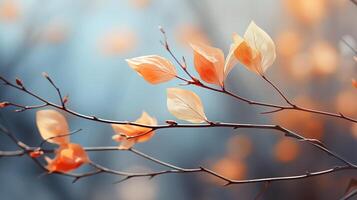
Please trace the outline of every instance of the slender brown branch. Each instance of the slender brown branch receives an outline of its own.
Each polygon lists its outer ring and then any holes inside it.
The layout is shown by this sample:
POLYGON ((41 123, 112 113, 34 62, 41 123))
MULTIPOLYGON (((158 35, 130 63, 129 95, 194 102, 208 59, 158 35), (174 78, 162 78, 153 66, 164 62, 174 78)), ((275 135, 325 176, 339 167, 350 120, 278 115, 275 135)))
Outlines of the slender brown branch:
POLYGON ((340 199, 342 200, 348 200, 352 198, 357 196, 357 189, 353 190, 345 195, 345 196, 340 199))
POLYGON ((286 102, 288 104, 293 107, 294 107, 294 104, 290 102, 290 101, 277 86, 266 77, 267 76, 262 75, 261 77, 271 86, 275 89, 278 93, 286 102))
MULTIPOLYGON (((333 168, 328 169, 314 172, 308 172, 304 174, 291 176, 273 177, 255 179, 237 180, 233 180, 228 178, 209 169, 203 167, 195 168, 184 168, 173 165, 152 157, 132 148, 128 150, 139 156, 145 159, 149 160, 158 164, 162 166, 170 168, 170 170, 164 170, 155 172, 141 173, 132 173, 115 170, 107 168, 92 161, 89 164, 95 169, 85 173, 78 174, 74 173, 70 173, 54 172, 54 174, 58 174, 74 178, 73 183, 83 178, 103 173, 115 175, 125 177, 118 182, 126 181, 133 178, 140 177, 148 177, 152 178, 156 176, 167 174, 186 173, 206 173, 214 176, 222 180, 227 181, 225 185, 240 184, 257 183, 261 183, 292 180, 309 178, 310 177, 333 173, 344 170, 349 170, 353 169, 356 170, 357 168, 356 166, 351 166, 347 165, 341 166, 337 166, 333 168)), ((10 131, 3 132, 8 135, 22 150, 10 151, 1 151, 0 156, 19 156, 28 155, 29 152, 36 150, 41 150, 47 153, 53 153, 56 151, 53 149, 41 149, 38 147, 30 147, 25 144, 20 142, 10 131)), ((85 150, 89 152, 92 151, 120 151, 119 147, 86 147, 85 150)), ((47 168, 36 158, 31 159, 45 171, 47 172, 47 168)))
MULTIPOLYGON (((117 121, 99 118, 95 116, 91 116, 82 114, 74 111, 62 106, 63 105, 58 105, 47 100, 32 92, 24 87, 19 86, 14 84, 2 77, 0 79, 7 85, 14 88, 24 92, 30 95, 49 106, 62 110, 68 113, 81 118, 93 121, 110 124, 117 124, 130 125, 148 128, 152 129, 148 133, 154 130, 172 128, 197 128, 220 127, 224 127, 236 129, 246 128, 249 129, 265 129, 276 130, 284 133, 286 136, 291 137, 310 144, 325 152, 335 158, 348 165, 354 165, 346 160, 342 158, 342 157, 326 148, 320 141, 316 140, 312 140, 304 137, 290 130, 285 128, 278 125, 252 124, 227 123, 215 122, 217 123, 197 124, 177 124, 155 125, 148 125, 125 121, 117 121)), ((227 92, 226 90, 222 90, 222 92, 227 92)))
MULTIPOLYGON (((285 110, 295 110, 304 112, 308 112, 321 115, 339 118, 355 123, 357 123, 357 119, 343 115, 342 113, 334 113, 306 108, 292 103, 282 92, 276 85, 269 80, 266 76, 262 75, 262 78, 277 91, 282 98, 290 105, 287 106, 256 101, 243 97, 226 90, 225 86, 219 89, 209 86, 203 83, 192 75, 187 69, 187 65, 185 63, 181 63, 171 50, 169 46, 167 37, 164 30, 160 28, 161 32, 163 33, 164 39, 163 45, 165 49, 171 56, 185 73, 192 79, 188 80, 182 77, 177 76, 178 79, 185 81, 187 85, 193 85, 209 90, 224 94, 232 97, 236 99, 247 103, 253 105, 271 108, 278 108, 273 112, 270 113, 279 112, 285 110)), ((267 114, 271 112, 267 112, 267 114)))
POLYGON ((43 77, 45 77, 47 79, 54 88, 56 91, 62 106, 63 107, 67 106, 65 104, 65 103, 64 99, 59 88, 52 79, 46 72, 44 72, 42 73, 43 77))

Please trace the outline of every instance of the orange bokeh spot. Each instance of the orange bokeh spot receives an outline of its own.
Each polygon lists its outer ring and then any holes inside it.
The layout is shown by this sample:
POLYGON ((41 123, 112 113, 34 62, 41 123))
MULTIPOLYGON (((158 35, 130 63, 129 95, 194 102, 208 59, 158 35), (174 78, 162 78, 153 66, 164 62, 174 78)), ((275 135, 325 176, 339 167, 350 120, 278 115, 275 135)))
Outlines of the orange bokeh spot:
POLYGON ((336 71, 339 60, 339 58, 338 54, 336 50, 332 45, 327 42, 323 41, 321 41, 314 44, 313 44, 309 52, 311 63, 313 68, 313 72, 317 75, 328 75, 332 74, 336 71))
POLYGON ((353 137, 357 140, 357 124, 353 124, 351 127, 351 132, 353 137))
POLYGON ((189 24, 185 24, 177 27, 176 36, 178 42, 184 46, 187 46, 192 43, 197 44, 195 43, 210 44, 210 41, 206 33, 201 30, 200 27, 193 25, 189 24))
POLYGON ((277 50, 278 54, 286 58, 289 58, 297 54, 301 48, 303 40, 303 39, 300 34, 296 31, 292 30, 286 30, 281 32, 280 32, 276 38, 276 42, 277 50))
POLYGON ((285 9, 287 10, 290 15, 294 17, 298 21, 307 25, 314 25, 318 23, 326 16, 327 12, 327 0, 284 0, 285 9))
MULTIPOLYGON (((296 131, 300 134, 306 137, 320 140, 322 138, 324 130, 324 126, 323 121, 320 117, 315 115, 311 113, 298 111, 283 111, 275 114, 273 119, 276 123, 294 131, 296 131)), ((301 98, 296 99, 297 104, 309 108, 318 108, 315 104, 308 99, 303 97, 299 97, 301 98)))
POLYGON ((352 86, 355 88, 357 88, 357 81, 354 79, 352 79, 352 86))
MULTIPOLYGON (((247 170, 247 166, 242 160, 232 159, 228 157, 222 159, 218 161, 213 165, 212 170, 216 172, 221 175, 230 179, 239 180, 244 179, 246 176, 247 170)), ((212 177, 210 180, 218 184, 224 184, 227 183, 223 180, 219 179, 216 177, 212 177)))
POLYGON ((106 54, 111 55, 122 54, 127 53, 134 49, 137 44, 137 39, 136 33, 130 30, 112 30, 104 35, 99 41, 100 49, 106 54))
POLYGON ((41 35, 41 39, 45 42, 56 44, 63 42, 67 37, 68 32, 67 27, 63 24, 57 22, 53 22, 55 23, 50 24, 46 27, 44 29, 41 35))
POLYGON ((227 152, 229 156, 229 157, 236 158, 244 159, 245 158, 251 154, 253 148, 251 139, 249 137, 242 135, 238 135, 230 138, 227 145, 227 152))
POLYGON ((293 161, 294 160, 298 157, 300 150, 300 148, 298 144, 294 139, 288 138, 281 138, 276 144, 274 148, 274 155, 276 159, 277 160, 284 163, 293 161))
POLYGON ((139 9, 143 9, 148 7, 152 2, 152 0, 130 0, 133 6, 139 9))
POLYGON ((20 15, 20 11, 18 3, 13 0, 6 0, 1 3, 0 4, 0 20, 12 21, 16 20, 19 16, 20 15))
POLYGON ((336 102, 336 109, 340 112, 345 115, 352 116, 356 116, 357 114, 357 105, 356 101, 357 97, 357 93, 356 90, 352 89, 348 90, 343 91, 337 95, 336 102))

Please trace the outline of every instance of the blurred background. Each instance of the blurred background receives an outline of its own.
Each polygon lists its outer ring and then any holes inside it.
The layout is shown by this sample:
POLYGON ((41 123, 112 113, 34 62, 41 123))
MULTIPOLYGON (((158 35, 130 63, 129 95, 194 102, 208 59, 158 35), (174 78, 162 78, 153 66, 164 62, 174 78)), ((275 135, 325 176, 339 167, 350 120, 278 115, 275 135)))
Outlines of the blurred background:
MULTIPOLYGON (((28 87, 52 101, 57 101, 55 92, 41 75, 44 71, 49 73, 65 94, 69 94, 69 107, 79 112, 115 120, 136 120, 144 109, 162 124, 168 119, 174 119, 166 109, 166 88, 177 86, 178 80, 154 86, 147 83, 126 65, 125 59, 143 55, 155 54, 170 58, 159 42, 163 38, 158 29, 159 24, 165 28, 172 48, 177 56, 185 55, 192 72, 192 51, 188 46, 188 42, 199 41, 221 48, 227 54, 234 31, 242 35, 252 19, 271 35, 277 46, 277 60, 267 74, 291 99, 303 106, 341 113, 357 118, 357 90, 351 86, 351 80, 357 77, 357 63, 354 59, 357 47, 357 6, 347 0, 196 0, 76 0, 0 0, 0 74, 10 79, 20 77, 28 87)), ((162 160, 183 167, 205 166, 233 179, 243 179, 302 174, 309 171, 326 169, 339 163, 320 151, 271 131, 218 129, 182 130, 166 129, 158 132, 149 142, 137 144, 137 149, 162 160)), ((204 174, 181 174, 160 176, 150 180, 143 178, 134 179, 120 184, 111 184, 120 178, 102 174, 83 179, 72 185, 70 178, 56 175, 40 176, 43 172, 27 157, 0 158, 0 199, 32 199, 43 200, 54 199, 123 200, 153 199, 254 199, 265 184, 234 185, 224 188, 221 181, 204 174)), ((357 126, 341 120, 293 111, 264 115, 258 114, 266 109, 247 105, 222 95, 191 87, 202 98, 208 118, 214 121, 281 124, 308 137, 321 140, 333 150, 352 162, 357 163, 357 126)), ((334 174, 296 181, 272 183, 261 199, 337 199, 343 195, 350 179, 356 177, 356 173, 346 171, 334 174)), ((284 102, 257 76, 238 64, 229 76, 227 87, 240 95, 256 100, 278 103, 284 102)), ((71 137, 74 142, 87 146, 112 146, 117 144, 111 140, 113 132, 110 126, 86 121, 67 115, 72 131, 82 127, 83 131, 71 137)), ((0 122, 29 145, 38 145, 41 140, 35 125, 35 110, 16 114, 10 109, 2 109, 0 122)), ((104 153, 90 153, 90 159, 111 168, 135 172, 158 170, 163 168, 127 152, 108 152, 104 153)), ((38 103, 32 98, 9 88, 0 87, 0 101, 9 101, 29 105, 38 103)), ((12 150, 16 148, 7 137, 0 135, 0 150, 12 150)))

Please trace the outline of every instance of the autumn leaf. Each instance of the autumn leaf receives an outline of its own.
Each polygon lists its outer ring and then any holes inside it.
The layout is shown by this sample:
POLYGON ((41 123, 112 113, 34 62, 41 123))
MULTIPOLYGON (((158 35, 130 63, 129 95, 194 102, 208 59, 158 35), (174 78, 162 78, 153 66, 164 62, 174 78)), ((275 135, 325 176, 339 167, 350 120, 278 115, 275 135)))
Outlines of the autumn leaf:
POLYGON ((267 68, 271 66, 275 60, 276 56, 275 45, 273 41, 269 35, 252 21, 248 27, 245 33, 243 38, 236 34, 233 37, 234 42, 233 46, 235 58, 236 59, 248 68, 248 69, 261 75, 263 75, 267 68))
POLYGON ((47 157, 45 157, 47 164, 46 168, 50 173, 53 172, 59 172, 66 173, 75 169, 76 169, 82 165, 89 162, 89 159, 86 152, 82 147, 81 145, 73 143, 69 143, 67 144, 62 146, 58 149, 55 152, 55 158, 51 159, 47 157))
MULTIPOLYGON (((121 142, 121 143, 119 147, 121 149, 128 149, 132 147, 135 143, 139 142, 143 142, 147 141, 153 137, 155 133, 151 128, 136 126, 130 125, 112 124, 113 129, 117 135, 112 136, 114 141, 121 142), (132 138, 126 138, 128 137, 134 137, 132 138)), ((140 118, 135 121, 135 123, 139 124, 148 125, 157 125, 157 120, 145 112, 143 112, 140 118)))
POLYGON ((208 121, 206 116, 205 115, 203 106, 201 101, 198 95, 197 96, 194 92, 177 88, 168 88, 167 91, 167 105, 169 112, 179 119, 188 121, 194 123, 199 123, 206 122, 208 121))
POLYGON ((64 116, 59 112, 55 110, 41 110, 36 113, 36 121, 41 137, 49 142, 54 143, 59 145, 63 145, 69 143, 69 136, 62 136, 69 133, 69 130, 67 122, 64 116))
POLYGON ((208 83, 215 84, 219 86, 223 86, 224 78, 224 53, 220 49, 206 45, 202 44, 191 44, 191 46, 194 52, 194 65, 196 70, 199 74, 202 80, 208 83))
POLYGON ((170 61, 165 58, 155 55, 150 55, 146 56, 138 57, 130 59, 126 59, 127 62, 131 68, 132 68, 147 81, 152 84, 158 84, 164 82, 166 82, 176 77, 177 72, 174 66, 170 61))

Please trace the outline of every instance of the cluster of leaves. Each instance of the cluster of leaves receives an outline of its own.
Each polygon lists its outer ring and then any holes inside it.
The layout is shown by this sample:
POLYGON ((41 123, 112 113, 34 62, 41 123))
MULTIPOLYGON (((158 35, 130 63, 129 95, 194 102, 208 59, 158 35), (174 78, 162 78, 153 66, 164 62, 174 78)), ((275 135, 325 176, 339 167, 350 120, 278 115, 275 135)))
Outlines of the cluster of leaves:
MULTIPOLYGON (((236 63, 240 62, 250 70, 262 76, 269 66, 273 64, 276 56, 274 43, 267 33, 260 28, 252 21, 246 31, 243 38, 234 33, 232 44, 225 60, 223 50, 200 43, 191 44, 194 55, 194 67, 200 76, 201 80, 207 83, 216 85, 224 89, 225 80, 236 63)), ((37 112, 37 125, 41 135, 44 140, 59 146, 55 153, 55 159, 45 158, 47 165, 48 172, 67 172, 76 169, 82 165, 90 162, 88 156, 80 144, 70 143, 68 124, 64 116, 56 110, 42 110, 37 112)), ((206 116, 202 102, 199 96, 191 91, 178 88, 167 88, 167 105, 169 112, 179 119, 194 123, 211 123, 206 116)), ((132 68, 148 82, 152 84, 157 84, 169 81, 178 77, 176 67, 167 59, 157 55, 150 55, 127 59, 128 65, 132 68)), ((136 126, 128 124, 111 124, 115 134, 112 139, 120 143, 119 149, 130 149, 135 143, 148 141, 155 133, 154 129, 149 127, 157 125, 157 120, 144 111, 141 116, 134 123, 149 126, 136 126)), ((37 157, 43 155, 43 152, 32 152, 31 157, 37 157)), ((192 76, 193 84, 199 84, 200 80, 192 76)), ((7 106, 4 101, 2 107, 7 106)))

